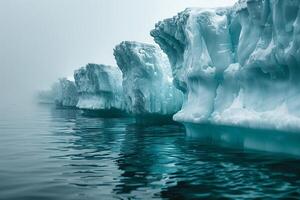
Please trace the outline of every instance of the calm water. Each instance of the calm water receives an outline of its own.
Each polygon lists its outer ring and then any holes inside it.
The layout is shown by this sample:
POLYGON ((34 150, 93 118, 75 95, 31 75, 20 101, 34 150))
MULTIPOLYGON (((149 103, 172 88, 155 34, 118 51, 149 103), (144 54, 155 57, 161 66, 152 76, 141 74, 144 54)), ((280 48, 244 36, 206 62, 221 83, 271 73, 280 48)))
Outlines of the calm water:
POLYGON ((176 125, 160 127, 139 127, 134 125, 132 119, 105 119, 84 117, 76 110, 57 110, 49 106, 35 106, 21 109, 17 106, 3 108, 1 111, 0 124, 0 199, 6 200, 15 199, 39 199, 76 199, 80 200, 89 199, 190 199, 226 198, 230 199, 257 198, 300 198, 300 159, 296 157, 262 152, 224 148, 211 144, 206 144, 199 140, 187 137, 184 128, 176 125))

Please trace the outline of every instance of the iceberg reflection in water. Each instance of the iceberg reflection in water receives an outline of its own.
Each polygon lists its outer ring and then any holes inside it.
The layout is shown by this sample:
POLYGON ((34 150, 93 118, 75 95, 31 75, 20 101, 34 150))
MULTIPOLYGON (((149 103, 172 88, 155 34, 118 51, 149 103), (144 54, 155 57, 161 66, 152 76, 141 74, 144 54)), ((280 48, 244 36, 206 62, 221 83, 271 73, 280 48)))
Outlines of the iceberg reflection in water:
MULTIPOLYGON (((0 115, 0 200, 25 199, 53 199, 57 200, 108 199, 206 199, 227 198, 231 199, 256 198, 270 199, 279 198, 292 198, 297 199, 300 195, 300 160, 297 156, 259 151, 243 150, 236 148, 225 148, 219 145, 214 145, 202 139, 186 136, 184 128, 180 125, 156 126, 134 125, 134 119, 128 118, 92 118, 81 115, 78 110, 59 110, 44 105, 34 108, 29 107, 23 111, 17 108, 5 108, 6 115, 0 115)), ((295 142, 291 140, 286 146, 294 146, 295 142)), ((211 126, 206 128, 214 132, 211 126)))
POLYGON ((187 123, 185 124, 187 136, 200 139, 204 142, 209 143, 225 146, 229 146, 235 148, 243 148, 256 150, 273 152, 278 153, 284 153, 296 155, 300 156, 300 133, 290 132, 284 132, 268 130, 257 129, 241 128, 239 127, 221 126, 205 124, 195 124, 187 123))

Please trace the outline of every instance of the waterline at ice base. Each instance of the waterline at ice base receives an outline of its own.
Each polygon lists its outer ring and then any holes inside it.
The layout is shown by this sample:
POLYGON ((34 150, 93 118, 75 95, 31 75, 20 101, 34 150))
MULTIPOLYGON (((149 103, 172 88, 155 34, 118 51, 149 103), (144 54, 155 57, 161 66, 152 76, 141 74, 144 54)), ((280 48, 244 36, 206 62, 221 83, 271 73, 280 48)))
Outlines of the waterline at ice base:
POLYGON ((290 0, 240 0, 233 7, 209 9, 189 8, 181 12, 177 16, 158 22, 150 34, 158 46, 131 41, 123 42, 116 46, 114 50, 114 55, 119 68, 91 65, 76 71, 75 76, 75 81, 79 97, 77 108, 87 110, 100 110, 110 114, 111 107, 146 124, 153 120, 164 122, 160 117, 164 119, 170 117, 175 121, 184 124, 188 135, 210 136, 209 138, 217 142, 237 144, 238 147, 295 154, 299 154, 300 117, 300 1, 290 0))
POLYGON ((300 156, 300 134, 293 132, 287 132, 270 130, 256 129, 228 126, 205 124, 185 123, 186 132, 186 136, 191 139, 196 140, 203 143, 213 145, 217 145, 230 148, 244 149, 273 152, 278 153, 288 154, 296 156, 300 156))
MULTIPOLYGON (((151 33, 155 40, 169 57, 172 67, 175 85, 185 94, 185 101, 181 110, 174 116, 174 120, 186 123, 220 125, 245 128, 291 132, 300 132, 300 47, 300 14, 299 9, 300 1, 287 0, 283 1, 271 0, 249 0, 247 1, 239 1, 233 8, 209 9, 187 9, 176 16, 159 22, 151 33)), ((264 138, 264 131, 260 137, 264 138)))
POLYGON ((114 54, 117 64, 123 74, 123 88, 127 112, 133 115, 136 119, 138 123, 145 124, 161 123, 160 124, 171 122, 174 114, 181 109, 183 97, 181 91, 175 88, 172 82, 172 75, 170 65, 167 56, 156 46, 139 42, 125 41, 115 47, 114 54))
POLYGON ((117 67, 106 65, 100 64, 102 65, 94 64, 90 63, 74 72, 74 77, 77 90, 79 95, 79 99, 77 104, 77 108, 81 109, 85 115, 93 116, 112 117, 117 117, 126 116, 125 111, 125 107, 124 96, 122 86, 122 76, 121 72, 117 67))

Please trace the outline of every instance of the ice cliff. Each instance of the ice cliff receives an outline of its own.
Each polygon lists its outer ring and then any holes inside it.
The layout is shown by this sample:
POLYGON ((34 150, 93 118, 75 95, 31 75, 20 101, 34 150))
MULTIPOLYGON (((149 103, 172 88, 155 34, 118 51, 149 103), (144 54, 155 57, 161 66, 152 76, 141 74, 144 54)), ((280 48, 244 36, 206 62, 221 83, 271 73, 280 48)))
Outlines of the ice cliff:
POLYGON ((123 88, 128 112, 137 115, 157 114, 160 115, 171 115, 180 110, 182 103, 183 96, 181 92, 172 85, 172 77, 170 65, 167 57, 157 46, 142 43, 125 41, 115 47, 114 53, 117 63, 123 74, 123 88))
POLYGON ((52 96, 55 104, 60 107, 74 107, 77 105, 78 99, 78 94, 74 82, 69 80, 65 78, 61 78, 58 82, 54 83, 52 87, 49 95, 52 96))
POLYGON ((94 110, 108 110, 113 109, 124 110, 125 108, 122 85, 122 74, 120 70, 116 67, 105 65, 89 64, 79 69, 74 72, 74 77, 78 93, 79 93, 79 99, 77 107, 81 109, 94 110))
MULTIPOLYGON (((245 0, 239 2, 231 8, 203 9, 187 9, 176 16, 157 23, 155 29, 150 32, 155 41, 169 57, 175 86, 185 94, 185 98, 182 109, 174 116, 174 120, 199 124, 206 123, 212 124, 283 130, 299 130, 300 126, 300 16, 300 1, 296 0, 245 0)), ((120 61, 120 63, 130 63, 130 61, 120 61)))

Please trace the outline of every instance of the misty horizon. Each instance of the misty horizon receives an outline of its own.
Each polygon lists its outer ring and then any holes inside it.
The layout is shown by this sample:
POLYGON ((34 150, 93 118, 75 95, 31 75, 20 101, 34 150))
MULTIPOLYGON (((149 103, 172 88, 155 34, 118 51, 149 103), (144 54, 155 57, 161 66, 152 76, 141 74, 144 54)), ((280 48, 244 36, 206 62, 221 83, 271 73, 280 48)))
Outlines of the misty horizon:
POLYGON ((263 199, 300 199, 300 78, 300 0, 92 0, 0 0, 0 180, 0 200, 33 199, 46 200, 119 199, 263 199))
POLYGON ((62 77, 69 77, 73 75, 73 71, 89 63, 94 63, 112 65, 116 65, 113 55, 113 50, 114 46, 125 40, 136 41, 154 44, 153 40, 150 35, 150 30, 154 28, 155 24, 159 21, 174 15, 188 7, 201 7, 230 6, 236 1, 232 0, 210 1, 198 0, 180 1, 169 0, 141 1, 137 0, 121 1, 116 0, 110 1, 82 1, 78 0, 72 1, 68 0, 64 1, 37 1, 33 0, 21 1, 14 0, 14 1, 5 0, 0 2, 0 22, 1 26, 0 39, 1 48, 0 51, 0 88, 2 96, 1 100, 1 104, 10 103, 19 103, 26 99, 31 98, 35 91, 49 88, 53 82, 62 77))

